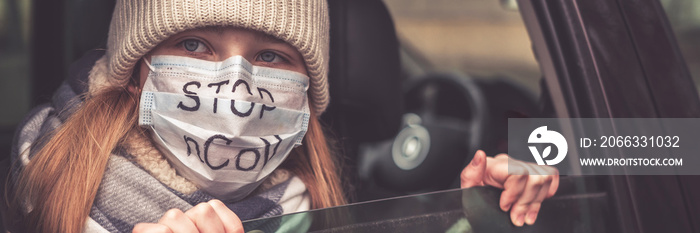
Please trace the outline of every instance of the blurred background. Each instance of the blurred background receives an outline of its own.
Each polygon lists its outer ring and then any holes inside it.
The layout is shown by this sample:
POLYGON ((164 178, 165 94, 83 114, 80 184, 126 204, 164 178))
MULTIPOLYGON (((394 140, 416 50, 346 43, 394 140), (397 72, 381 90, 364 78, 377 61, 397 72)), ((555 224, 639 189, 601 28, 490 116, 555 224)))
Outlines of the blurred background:
POLYGON ((539 93, 538 81, 540 77, 539 67, 532 52, 529 38, 521 17, 515 5, 515 1, 502 2, 491 0, 385 0, 394 20, 398 36, 401 41, 401 46, 427 69, 447 71, 454 70, 474 76, 484 77, 505 76, 515 80, 535 93, 539 93))
POLYGON ((2 110, 0 110, 0 153, 5 154, 9 153, 9 145, 11 141, 14 127, 18 123, 31 107, 31 87, 29 63, 30 56, 31 26, 31 13, 32 1, 26 0, 19 1, 13 0, 0 0, 0 105, 2 110))

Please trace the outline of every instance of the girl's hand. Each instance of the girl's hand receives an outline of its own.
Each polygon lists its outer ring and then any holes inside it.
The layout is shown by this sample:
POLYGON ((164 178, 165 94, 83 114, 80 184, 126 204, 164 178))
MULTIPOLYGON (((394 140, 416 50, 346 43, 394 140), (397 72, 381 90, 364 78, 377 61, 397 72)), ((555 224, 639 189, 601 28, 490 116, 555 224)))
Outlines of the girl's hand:
POLYGON ((166 212, 157 223, 140 223, 135 226, 132 232, 137 233, 196 233, 200 232, 213 233, 243 233, 244 231, 241 221, 234 213, 219 200, 212 200, 208 202, 199 204, 184 213, 178 209, 172 209, 166 212))
POLYGON ((493 158, 487 156, 483 151, 478 150, 470 163, 461 173, 461 187, 464 188, 487 185, 503 189, 500 200, 500 208, 504 211, 510 210, 511 221, 517 226, 523 226, 524 224, 533 225, 536 219, 542 202, 545 198, 549 198, 555 194, 559 184, 558 170, 552 167, 539 165, 515 160, 511 161, 510 174, 509 171, 508 156, 505 154, 500 154, 493 158))

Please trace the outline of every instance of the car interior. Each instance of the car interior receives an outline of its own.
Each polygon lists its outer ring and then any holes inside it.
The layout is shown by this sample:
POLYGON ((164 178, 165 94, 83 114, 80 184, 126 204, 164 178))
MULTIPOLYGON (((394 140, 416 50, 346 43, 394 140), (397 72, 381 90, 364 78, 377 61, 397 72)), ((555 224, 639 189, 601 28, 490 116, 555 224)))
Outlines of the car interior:
MULTIPOLYGON (((491 155, 507 152, 507 118, 512 117, 536 117, 547 104, 540 106, 534 93, 523 86, 506 78, 479 79, 460 72, 441 71, 430 67, 429 62, 421 61, 421 54, 399 40, 391 13, 384 2, 377 0, 328 0, 331 20, 331 53, 329 78, 331 104, 322 117, 324 123, 329 129, 328 134, 334 137, 344 165, 343 176, 349 185, 351 201, 366 201, 459 187, 459 172, 470 161, 477 148, 489 151, 491 155)), ((105 46, 114 0, 67 0, 54 2, 44 1, 45 7, 33 8, 35 15, 45 15, 33 18, 30 67, 43 67, 31 70, 31 101, 33 105, 48 101, 56 88, 64 81, 73 82, 79 91, 81 85, 74 78, 85 79, 91 63, 105 46), (51 8, 64 9, 57 12, 51 8)), ((3 128, 1 149, 9 152, 13 129, 3 128)))
MULTIPOLYGON (((342 173, 351 202, 362 202, 459 188, 459 173, 470 161, 476 150, 484 150, 490 156, 508 152, 508 118, 557 118, 550 94, 515 2, 510 0, 492 1, 484 7, 475 1, 441 0, 434 1, 406 0, 328 0, 331 29, 329 84, 331 103, 322 117, 343 165, 342 173), (436 10, 439 4, 455 9, 436 10), (519 46, 509 45, 508 41, 518 41, 519 46)), ((13 95, 28 97, 5 102, 15 115, 23 115, 32 106, 48 101, 56 88, 69 77, 86 77, 90 64, 79 61, 92 60, 101 53, 106 44, 108 27, 115 0, 34 0, 35 7, 22 5, 21 1, 7 1, 8 9, 32 9, 31 38, 25 45, 1 50, 15 53, 27 62, 19 65, 2 60, 2 69, 30 70, 15 73, 29 78, 25 80, 2 79, 1 85, 24 87, 5 91, 3 98, 13 95)), ((603 176, 577 177, 562 176, 558 193, 549 204, 550 209, 536 228, 526 228, 523 232, 555 231, 560 226, 573 226, 585 232, 617 232, 623 230, 615 222, 622 217, 612 206, 615 199, 609 196, 616 179, 603 176), (556 211, 569 211, 565 215, 556 216, 556 211)), ((442 194, 388 202, 365 212, 349 209, 356 214, 387 218, 394 215, 381 215, 381 208, 391 208, 394 212, 412 213, 417 208, 437 209, 454 204, 443 200, 459 202, 468 197, 492 206, 470 206, 467 215, 484 223, 473 225, 475 232, 508 232, 513 230, 505 213, 497 211, 498 189, 481 188, 465 195, 442 194)), ((445 207, 446 218, 402 218, 392 223, 395 228, 407 230, 423 221, 435 221, 446 229, 452 227, 457 218, 453 210, 445 207)), ((9 153, 17 119, 0 126, 0 150, 9 153)), ((10 159, 6 155, 0 164, 0 173, 7 174, 10 159)), ((0 29, 23 35, 27 34, 19 25, 0 29)), ((382 230, 385 225, 375 225, 370 228, 344 228, 344 233, 363 229, 382 230)), ((25 16, 19 11, 7 16, 19 19, 25 16)), ((682 4, 670 4, 669 9, 682 9, 682 4)), ((700 57, 690 54, 688 60, 700 57)), ((700 66, 691 66, 693 73, 700 66)))
MULTIPOLYGON (((384 2, 373 0, 346 1, 342 0, 329 0, 331 22, 331 53, 329 78, 332 103, 322 117, 331 135, 335 138, 345 166, 344 175, 355 191, 354 200, 369 200, 413 193, 457 187, 459 172, 478 148, 493 154, 506 152, 507 117, 532 117, 540 112, 536 95, 521 85, 506 78, 477 79, 463 73, 436 70, 425 64, 410 65, 409 61, 421 55, 402 44, 397 35, 392 15, 384 2), (392 154, 409 162, 417 163, 415 157, 425 157, 423 163, 419 162, 408 170, 397 167, 392 158, 392 154), (418 74, 409 70, 417 68, 425 70, 418 74)), ((91 1, 69 0, 64 3, 65 11, 51 14, 65 19, 65 23, 38 16, 33 26, 36 39, 31 42, 33 54, 31 64, 43 64, 41 69, 33 70, 31 87, 35 104, 48 101, 54 90, 68 77, 86 73, 86 66, 70 66, 85 55, 104 47, 114 0, 91 1)), ((4 146, 9 151, 9 139, 4 146)), ((3 137, 12 137, 8 132, 3 137)))

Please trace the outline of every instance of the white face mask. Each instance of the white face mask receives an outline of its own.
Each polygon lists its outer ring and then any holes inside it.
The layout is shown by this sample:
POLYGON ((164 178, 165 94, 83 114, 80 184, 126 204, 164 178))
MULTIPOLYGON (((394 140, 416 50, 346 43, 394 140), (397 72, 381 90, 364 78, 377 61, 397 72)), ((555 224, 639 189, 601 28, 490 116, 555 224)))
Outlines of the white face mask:
POLYGON ((310 114, 306 92, 310 78, 299 73, 285 70, 254 66, 240 56, 234 56, 219 63, 178 56, 153 56, 148 77, 143 88, 140 103, 139 124, 152 130, 152 138, 180 175, 195 183, 202 189, 216 198, 224 200, 238 200, 248 195, 272 172, 281 164, 295 146, 300 145, 306 131, 310 114))

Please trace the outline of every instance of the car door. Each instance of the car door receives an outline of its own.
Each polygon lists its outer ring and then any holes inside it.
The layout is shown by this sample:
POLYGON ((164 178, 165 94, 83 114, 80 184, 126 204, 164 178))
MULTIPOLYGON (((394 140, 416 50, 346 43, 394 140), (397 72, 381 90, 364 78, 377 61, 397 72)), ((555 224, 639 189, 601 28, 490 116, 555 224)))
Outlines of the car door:
MULTIPOLYGON (((566 118, 696 118, 700 116, 700 104, 695 86, 679 50, 662 5, 656 0, 559 0, 555 1, 533 0, 520 0, 519 6, 532 41, 557 117, 566 118)), ((606 187, 621 232, 691 232, 699 230, 698 180, 697 176, 637 176, 624 176, 581 177, 580 182, 595 180, 606 187)), ((656 124, 647 127, 661 127, 656 124)))

